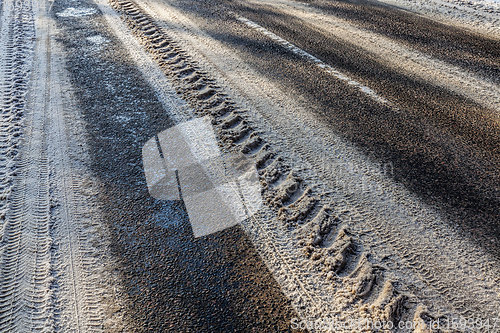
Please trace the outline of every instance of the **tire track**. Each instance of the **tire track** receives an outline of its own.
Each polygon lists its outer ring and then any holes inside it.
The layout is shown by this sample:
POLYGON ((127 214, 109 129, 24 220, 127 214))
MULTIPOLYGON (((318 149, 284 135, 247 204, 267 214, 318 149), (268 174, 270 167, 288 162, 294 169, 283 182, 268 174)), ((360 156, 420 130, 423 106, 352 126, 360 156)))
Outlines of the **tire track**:
MULTIPOLYGON (((45 314, 50 304, 51 294, 49 290, 50 280, 50 255, 51 239, 49 233, 50 207, 49 184, 49 166, 47 150, 47 126, 44 113, 47 109, 49 101, 49 92, 43 89, 43 93, 36 95, 37 103, 42 106, 40 112, 28 114, 27 126, 24 133, 25 143, 19 153, 18 169, 14 178, 9 210, 7 214, 6 231, 4 236, 5 246, 2 251, 0 264, 2 269, 1 281, 3 286, 7 286, 0 297, 4 311, 1 319, 3 331, 25 331, 40 330, 52 326, 51 318, 45 314)), ((25 22, 33 23, 34 17, 29 7, 30 15, 25 22)), ((20 30, 11 32, 15 35, 22 36, 26 31, 20 30)), ((39 70, 45 75, 47 68, 43 67, 39 70)), ((23 103, 23 109, 29 103, 23 103)), ((21 20, 13 22, 24 22, 21 20)))
MULTIPOLYGON (((51 31, 53 23, 48 19, 46 3, 37 3, 33 9, 30 1, 6 1, 4 5, 2 28, 9 26, 9 31, 2 31, 1 43, 9 45, 0 62, 2 66, 2 93, 3 103, 2 116, 8 116, 8 111, 16 110, 16 118, 10 118, 15 140, 5 140, 0 148, 9 151, 1 157, 13 157, 10 165, 10 195, 5 198, 6 212, 0 259, 0 332, 63 331, 102 331, 104 319, 101 298, 105 295, 99 261, 104 255, 91 244, 98 220, 94 222, 88 194, 81 192, 89 187, 84 176, 85 170, 74 163, 75 155, 83 159, 84 153, 78 143, 84 136, 72 136, 73 147, 69 149, 68 123, 74 123, 75 119, 65 119, 63 96, 61 86, 61 65, 64 59, 52 41, 51 31), (34 49, 36 54, 35 61, 30 60, 34 49), (34 35, 38 37, 38 42, 34 45, 34 35), (16 129, 22 123, 25 130, 16 129)), ((10 133, 1 133, 2 138, 9 138, 10 133)))
MULTIPOLYGON (((315 207, 317 201, 310 188, 303 184, 301 179, 290 172, 286 175, 287 166, 277 171, 280 158, 259 136, 245 120, 244 110, 239 110, 213 81, 209 79, 185 53, 133 1, 111 1, 113 6, 122 16, 127 24, 157 62, 166 75, 173 79, 180 94, 195 107, 197 115, 211 114, 217 127, 220 140, 225 143, 228 150, 238 150, 253 156, 263 179, 275 179, 269 183, 264 182, 265 193, 272 215, 281 215, 287 224, 302 223, 313 218, 319 214, 315 207)), ((335 279, 344 285, 339 286, 335 294, 341 296, 345 299, 342 303, 355 310, 361 307, 364 299, 372 299, 374 307, 370 314, 374 320, 387 319, 398 321, 402 316, 405 300, 409 298, 395 291, 392 283, 386 282, 385 294, 380 293, 381 288, 375 288, 375 284, 381 284, 384 280, 378 272, 381 268, 373 265, 368 259, 369 255, 361 251, 356 254, 352 264, 345 258, 343 265, 352 267, 352 271, 335 279)), ((276 225, 274 218, 265 218, 257 220, 249 219, 252 226, 248 232, 256 232, 266 245, 261 249, 275 259, 275 263, 280 266, 278 280, 282 282, 292 279, 293 283, 285 282, 281 284, 286 288, 290 288, 289 293, 297 293, 298 305, 304 307, 304 298, 308 299, 309 310, 303 310, 320 313, 331 306, 329 302, 317 297, 316 287, 309 277, 312 274, 301 267, 303 260, 297 260, 297 256, 290 253, 290 235, 282 226, 276 225)), ((337 250, 338 245, 332 247, 331 254, 338 255, 342 252, 337 250)), ((415 306, 411 306, 412 311, 416 311, 415 306)), ((320 223, 317 219, 313 224, 320 223)), ((331 301, 331 296, 326 298, 331 301)))
MULTIPOLYGON (((88 187, 83 176, 86 172, 70 161, 76 158, 75 154, 78 149, 68 144, 76 139, 70 141, 69 137, 74 137, 65 126, 72 120, 64 116, 62 105, 53 105, 50 109, 49 122, 55 126, 51 131, 51 149, 55 164, 52 185, 56 190, 53 196, 55 208, 53 212, 56 221, 53 228, 53 237, 59 244, 59 260, 55 261, 57 270, 67 273, 61 275, 61 282, 67 285, 71 290, 68 296, 72 303, 72 309, 68 312, 72 315, 73 319, 61 324, 65 331, 70 326, 73 330, 85 332, 89 331, 96 332, 103 331, 104 322, 103 309, 101 302, 103 295, 101 290, 102 284, 99 280, 101 272, 94 269, 100 266, 98 260, 101 255, 90 242, 96 238, 91 235, 96 231, 92 222, 93 211, 89 210, 87 199, 80 190, 88 187)), ((50 82, 57 96, 62 96, 61 85, 56 78, 50 82)), ((79 154, 86 154, 82 150, 79 154)), ((55 101, 60 100, 54 97, 55 101)))
MULTIPOLYGON (((47 268, 44 264, 49 244, 45 236, 48 229, 47 209, 46 200, 48 193, 43 187, 47 180, 47 168, 38 174, 29 173, 28 166, 31 160, 46 166, 46 158, 44 147, 40 147, 39 154, 21 157, 19 151, 23 135, 30 132, 29 128, 22 131, 22 125, 25 115, 26 97, 32 60, 34 25, 33 14, 30 1, 3 1, 2 7, 0 43, 0 92, 1 114, 0 133, 1 137, 0 152, 1 199, 2 241, 0 259, 0 309, 0 331, 12 331, 27 324, 35 326, 44 324, 40 317, 40 308, 37 303, 28 308, 24 305, 33 300, 32 296, 44 288, 45 282, 43 278, 47 268), (38 181, 41 186, 29 186, 30 201, 25 201, 30 180, 38 181), (27 323, 22 323, 16 320, 19 312, 24 312, 27 323), (20 237, 26 229, 32 227, 32 232, 25 238, 20 237), (30 258, 23 253, 23 249, 34 254, 30 258), (25 274, 30 269, 34 274, 25 274)), ((42 306, 48 299, 42 296, 41 300, 42 306)))
POLYGON ((0 19, 0 26, 1 30, 0 39, 0 84, 0 177, 0 238, 3 233, 9 197, 12 192, 12 179, 15 172, 15 163, 22 131, 21 125, 24 114, 25 97, 28 83, 28 73, 32 59, 32 53, 33 44, 31 40, 34 33, 34 26, 29 2, 19 1, 5 1, 0 19))
POLYGON ((70 86, 69 80, 63 67, 65 59, 58 44, 51 37, 56 28, 52 20, 44 20, 46 7, 40 6, 40 20, 46 24, 40 33, 47 38, 46 48, 40 51, 48 53, 46 60, 50 75, 40 77, 49 92, 50 102, 47 107, 46 120, 50 127, 47 131, 49 135, 47 143, 51 158, 51 215, 53 221, 51 235, 55 245, 52 250, 52 270, 53 286, 58 285, 52 308, 47 311, 49 316, 58 315, 55 325, 55 331, 103 332, 105 322, 103 299, 107 297, 110 287, 103 267, 107 243, 106 238, 96 240, 101 236, 96 230, 100 225, 99 212, 95 209, 93 185, 89 181, 91 176, 85 166, 89 159, 82 141, 85 137, 78 115, 67 111, 75 109, 70 92, 63 92, 63 86, 70 86), (95 246, 98 242, 103 244, 99 247, 95 246))

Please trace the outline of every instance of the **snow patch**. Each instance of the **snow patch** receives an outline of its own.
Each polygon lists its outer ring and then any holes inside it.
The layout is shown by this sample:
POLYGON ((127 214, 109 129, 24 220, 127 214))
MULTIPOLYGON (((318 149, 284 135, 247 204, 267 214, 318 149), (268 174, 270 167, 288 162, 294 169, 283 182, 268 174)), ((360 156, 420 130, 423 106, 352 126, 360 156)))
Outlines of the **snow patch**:
POLYGON ((94 35, 96 36, 91 36, 86 38, 88 41, 98 46, 105 44, 109 42, 109 40, 104 37, 100 35, 94 35))
POLYGON ((62 11, 63 12, 56 13, 57 16, 62 17, 80 17, 92 15, 96 13, 96 10, 92 8, 79 8, 69 7, 62 11))

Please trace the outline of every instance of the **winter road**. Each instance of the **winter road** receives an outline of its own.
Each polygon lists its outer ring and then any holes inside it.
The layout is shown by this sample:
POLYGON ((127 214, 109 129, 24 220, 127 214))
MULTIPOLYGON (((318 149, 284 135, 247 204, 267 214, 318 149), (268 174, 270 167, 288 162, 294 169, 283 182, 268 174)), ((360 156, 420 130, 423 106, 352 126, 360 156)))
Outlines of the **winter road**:
POLYGON ((288 332, 496 332, 500 327, 500 31, 500 4, 493 2, 406 1, 256 0, 56 0, 52 1, 6 0, 0 1, 0 119, 0 237, 0 330, 7 332, 55 331, 288 332))

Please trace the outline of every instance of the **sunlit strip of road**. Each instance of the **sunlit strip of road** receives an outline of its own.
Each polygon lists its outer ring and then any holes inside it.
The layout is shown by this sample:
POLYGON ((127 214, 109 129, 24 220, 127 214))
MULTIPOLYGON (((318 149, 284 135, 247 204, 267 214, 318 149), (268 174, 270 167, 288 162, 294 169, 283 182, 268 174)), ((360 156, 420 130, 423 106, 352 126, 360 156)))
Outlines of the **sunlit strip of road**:
POLYGON ((314 63, 317 67, 338 79, 345 82, 350 85, 355 87, 363 93, 367 95, 377 102, 391 106, 394 110, 398 110, 393 104, 383 97, 378 94, 372 89, 355 80, 331 66, 325 63, 321 60, 291 43, 256 23, 242 16, 236 15, 236 19, 251 28, 270 38, 295 54, 308 61, 314 63))

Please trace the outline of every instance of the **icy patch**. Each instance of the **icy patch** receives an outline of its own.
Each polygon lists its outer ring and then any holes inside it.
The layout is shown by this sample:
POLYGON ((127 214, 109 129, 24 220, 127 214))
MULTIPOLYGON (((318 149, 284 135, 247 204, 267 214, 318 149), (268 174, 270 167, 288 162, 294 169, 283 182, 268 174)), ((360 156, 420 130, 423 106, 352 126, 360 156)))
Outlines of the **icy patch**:
POLYGON ((63 12, 56 13, 57 16, 62 17, 81 17, 95 14, 96 10, 92 8, 77 8, 69 7, 62 11, 63 12))
POLYGON ((109 40, 104 37, 100 35, 94 35, 96 36, 91 36, 86 38, 88 41, 98 46, 100 46, 109 42, 109 40))

